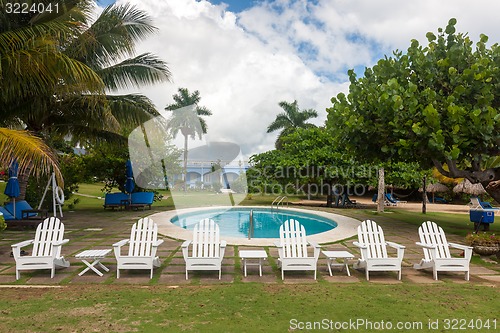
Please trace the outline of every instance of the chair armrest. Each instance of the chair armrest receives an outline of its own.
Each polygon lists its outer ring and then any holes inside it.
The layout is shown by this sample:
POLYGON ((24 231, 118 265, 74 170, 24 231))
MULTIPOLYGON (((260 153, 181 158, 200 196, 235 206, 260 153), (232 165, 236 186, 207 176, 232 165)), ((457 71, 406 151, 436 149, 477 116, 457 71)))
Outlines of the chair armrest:
POLYGON ((69 239, 64 239, 61 241, 57 241, 52 244, 55 246, 61 246, 69 242, 69 239))
POLYGON ((435 245, 422 243, 420 242, 416 242, 416 245, 429 249, 436 249, 437 247, 435 245))
POLYGON ((186 248, 190 245, 192 241, 190 240, 186 240, 186 242, 185 240, 181 246, 182 248, 186 248))
POLYGON ((153 242, 153 246, 157 247, 163 243, 165 241, 162 239, 157 240, 154 244, 153 242))
POLYGON ((355 241, 354 243, 353 241, 353 245, 354 245, 362 249, 366 249, 367 247, 367 245, 363 244, 360 243, 355 241))
POLYGON ((115 247, 120 247, 127 244, 127 242, 128 244, 130 240, 129 239, 126 239, 122 240, 118 242, 113 244, 112 246, 115 247))
POLYGON ((321 247, 317 242, 311 241, 310 240, 309 245, 311 245, 313 247, 314 251, 314 258, 317 260, 319 257, 321 251, 321 247))
POLYGON ((308 242, 312 247, 317 248, 321 248, 321 247, 317 242, 311 241, 309 242, 308 242))
POLYGON ((21 242, 11 245, 12 248, 20 248, 30 245, 35 241, 33 240, 28 240, 21 242))
POLYGON ((394 242, 386 241, 386 244, 391 247, 398 249, 405 249, 405 246, 402 245, 394 242))
POLYGON ((465 251, 466 250, 472 250, 472 247, 468 246, 455 243, 450 242, 448 243, 450 247, 451 247, 465 251))
POLYGON ((394 242, 386 241, 386 244, 391 247, 396 249, 397 251, 397 255, 398 259, 402 261, 404 256, 405 246, 402 245, 394 242))
POLYGON ((225 240, 221 240, 220 242, 220 246, 221 248, 225 248, 227 246, 227 242, 225 240))

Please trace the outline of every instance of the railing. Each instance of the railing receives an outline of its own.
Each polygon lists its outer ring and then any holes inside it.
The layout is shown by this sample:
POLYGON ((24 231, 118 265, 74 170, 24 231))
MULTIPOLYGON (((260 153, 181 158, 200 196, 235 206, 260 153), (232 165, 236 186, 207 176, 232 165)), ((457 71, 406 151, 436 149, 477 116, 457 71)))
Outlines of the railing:
MULTIPOLYGON (((283 207, 284 202, 283 201, 288 198, 285 196, 278 196, 278 197, 274 199, 271 205, 271 209, 273 208, 275 203, 276 203, 276 209, 280 209, 279 208, 280 203, 283 207)), ((288 199, 286 202, 288 208, 288 199)))
POLYGON ((253 236, 254 231, 253 218, 253 210, 250 210, 250 218, 248 234, 248 240, 250 240, 253 236))

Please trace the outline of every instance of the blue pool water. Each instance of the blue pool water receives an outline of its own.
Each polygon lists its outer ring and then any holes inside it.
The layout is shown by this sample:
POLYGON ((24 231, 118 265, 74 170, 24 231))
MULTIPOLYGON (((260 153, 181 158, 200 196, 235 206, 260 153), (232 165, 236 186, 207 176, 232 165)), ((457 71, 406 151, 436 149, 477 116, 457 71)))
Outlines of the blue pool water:
POLYGON ((171 223, 188 230, 192 230, 199 221, 205 218, 211 218, 219 225, 221 236, 236 237, 244 238, 248 237, 248 231, 250 219, 250 210, 253 210, 254 231, 253 238, 279 238, 279 228, 282 223, 288 219, 296 219, 303 225, 306 231, 307 235, 311 235, 328 231, 336 227, 337 223, 330 219, 313 214, 282 209, 256 208, 233 208, 229 209, 206 209, 194 212, 179 214, 171 219, 171 223))

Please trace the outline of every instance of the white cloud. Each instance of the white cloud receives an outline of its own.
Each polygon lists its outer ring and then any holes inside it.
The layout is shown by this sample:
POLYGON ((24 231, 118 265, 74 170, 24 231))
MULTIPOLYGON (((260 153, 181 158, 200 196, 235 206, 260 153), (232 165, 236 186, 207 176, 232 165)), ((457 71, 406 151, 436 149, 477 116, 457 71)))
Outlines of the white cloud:
POLYGON ((330 0, 312 1, 300 0, 290 1, 282 0, 257 2, 254 7, 239 13, 228 12, 225 5, 215 5, 203 0, 127 0, 148 12, 159 29, 159 33, 139 45, 138 52, 153 52, 168 62, 173 75, 173 83, 144 88, 142 92, 152 99, 160 110, 172 101, 172 95, 181 87, 201 91, 201 104, 213 110, 213 116, 207 118, 210 140, 228 140, 240 144, 246 154, 261 152, 273 147, 277 133, 266 134, 267 126, 281 110, 278 102, 298 100, 300 108, 315 108, 321 116, 314 122, 320 124, 326 119, 325 108, 330 105, 330 98, 348 89, 346 69, 361 66, 371 66, 384 54, 390 55, 393 49, 406 50, 413 37, 425 43, 425 33, 445 26, 451 17, 458 18, 458 31, 468 32, 475 42, 480 32, 489 35, 491 41, 499 41, 499 26, 496 16, 500 9, 500 2, 484 0, 469 1, 461 0, 429 0, 409 1, 387 0, 330 0))

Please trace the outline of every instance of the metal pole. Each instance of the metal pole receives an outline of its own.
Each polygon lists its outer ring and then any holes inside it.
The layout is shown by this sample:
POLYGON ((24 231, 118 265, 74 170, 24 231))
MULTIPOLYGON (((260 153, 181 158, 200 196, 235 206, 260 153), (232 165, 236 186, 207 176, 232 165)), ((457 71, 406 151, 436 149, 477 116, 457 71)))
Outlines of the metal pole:
POLYGON ((253 234, 253 210, 250 210, 249 222, 248 239, 249 241, 252 238, 253 234))
POLYGON ((426 205, 427 201, 426 184, 426 176, 424 176, 423 179, 423 185, 422 190, 423 188, 422 207, 422 213, 425 214, 426 214, 426 205))

